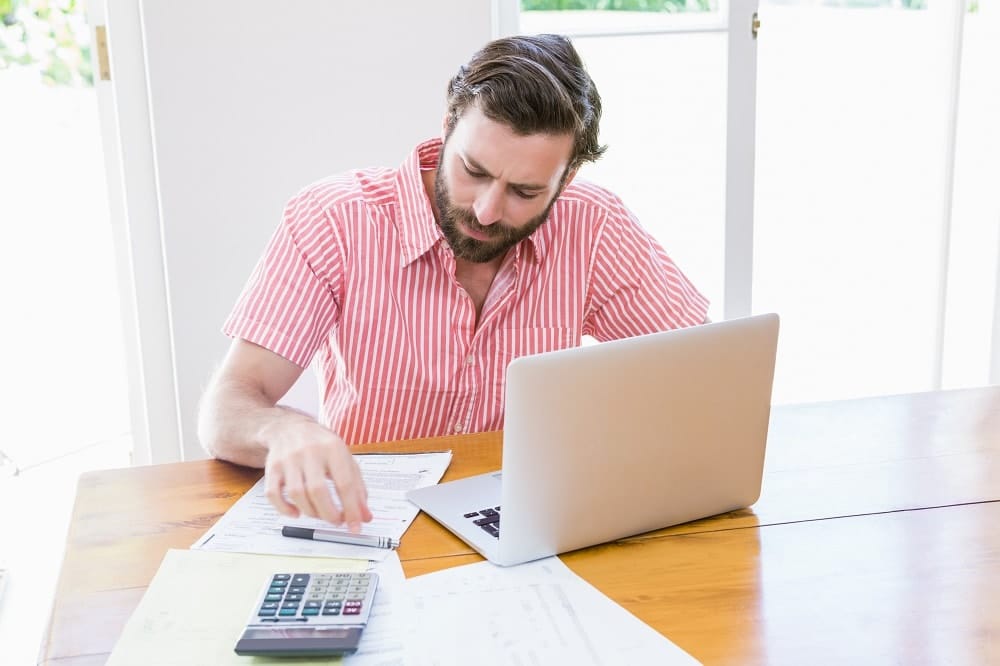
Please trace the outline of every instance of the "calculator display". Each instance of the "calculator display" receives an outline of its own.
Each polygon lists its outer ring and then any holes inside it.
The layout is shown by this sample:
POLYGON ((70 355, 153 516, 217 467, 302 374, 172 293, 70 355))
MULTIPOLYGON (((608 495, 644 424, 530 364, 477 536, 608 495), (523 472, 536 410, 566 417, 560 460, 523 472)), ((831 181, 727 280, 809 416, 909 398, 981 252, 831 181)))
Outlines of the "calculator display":
POLYGON ((350 634, 350 629, 342 627, 317 627, 313 628, 299 627, 269 627, 260 629, 246 628, 242 638, 253 639, 290 639, 313 638, 347 638, 350 634))

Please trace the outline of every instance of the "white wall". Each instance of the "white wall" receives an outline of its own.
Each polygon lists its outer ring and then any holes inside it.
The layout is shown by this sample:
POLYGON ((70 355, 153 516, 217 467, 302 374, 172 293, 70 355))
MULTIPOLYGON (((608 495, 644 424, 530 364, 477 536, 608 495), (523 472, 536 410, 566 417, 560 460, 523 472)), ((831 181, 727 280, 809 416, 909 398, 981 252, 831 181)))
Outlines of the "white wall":
MULTIPOLYGON (((277 3, 258 0, 143 0, 141 9, 163 253, 181 450, 185 460, 204 456, 196 436, 196 410, 201 391, 230 343, 219 330, 277 222, 285 200, 303 185, 341 169, 374 165, 398 166, 415 143, 439 132, 447 80, 476 49, 490 39, 496 9, 490 0, 376 1, 337 2, 318 0, 277 3)), ((315 407, 314 387, 293 398, 300 406, 315 407)), ((154 444, 153 463, 170 457, 155 454, 171 443, 154 444)), ((129 224, 149 224, 148 220, 132 220, 129 224)))

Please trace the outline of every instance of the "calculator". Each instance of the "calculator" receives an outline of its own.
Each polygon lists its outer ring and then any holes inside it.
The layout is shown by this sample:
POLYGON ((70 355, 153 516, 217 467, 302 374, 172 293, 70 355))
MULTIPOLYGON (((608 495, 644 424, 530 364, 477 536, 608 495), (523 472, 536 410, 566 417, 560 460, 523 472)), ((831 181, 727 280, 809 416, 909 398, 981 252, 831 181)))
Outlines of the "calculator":
POLYGON ((376 573, 338 573, 275 573, 268 577, 257 599, 243 633, 235 647, 235 652, 240 655, 285 656, 333 656, 353 653, 358 647, 362 632, 367 624, 378 582, 376 573))

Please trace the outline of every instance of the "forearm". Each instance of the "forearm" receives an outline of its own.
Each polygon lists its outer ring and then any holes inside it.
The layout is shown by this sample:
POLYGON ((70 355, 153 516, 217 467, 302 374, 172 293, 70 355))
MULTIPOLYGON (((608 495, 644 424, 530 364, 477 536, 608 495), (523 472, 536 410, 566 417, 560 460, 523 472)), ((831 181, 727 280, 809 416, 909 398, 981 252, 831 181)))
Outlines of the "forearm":
POLYGON ((241 465, 263 468, 270 444, 277 433, 282 429, 303 421, 314 421, 308 415, 293 409, 275 405, 263 392, 233 380, 216 382, 206 393, 201 404, 198 427, 200 440, 206 451, 214 457, 241 465))

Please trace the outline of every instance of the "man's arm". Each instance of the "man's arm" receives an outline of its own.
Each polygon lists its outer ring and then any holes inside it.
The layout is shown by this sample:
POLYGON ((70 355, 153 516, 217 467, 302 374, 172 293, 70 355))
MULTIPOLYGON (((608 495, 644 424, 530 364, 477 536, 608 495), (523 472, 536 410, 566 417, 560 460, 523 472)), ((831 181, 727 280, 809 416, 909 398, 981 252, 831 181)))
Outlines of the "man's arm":
POLYGON ((243 465, 265 468, 267 497, 283 515, 297 517, 300 512, 338 524, 345 522, 354 530, 372 518, 367 505, 367 493, 358 467, 343 440, 336 434, 301 412, 276 405, 302 372, 302 368, 267 349, 241 339, 235 339, 220 370, 216 373, 203 397, 199 417, 199 435, 204 448, 215 457, 243 465), (328 478, 333 480, 342 503, 342 509, 337 507, 330 496, 325 482, 328 478))

